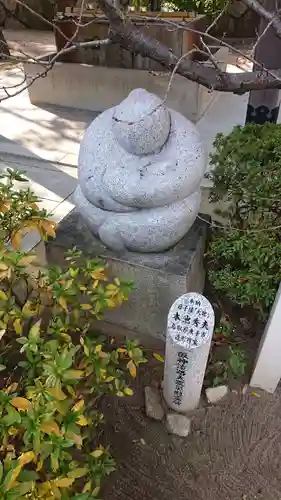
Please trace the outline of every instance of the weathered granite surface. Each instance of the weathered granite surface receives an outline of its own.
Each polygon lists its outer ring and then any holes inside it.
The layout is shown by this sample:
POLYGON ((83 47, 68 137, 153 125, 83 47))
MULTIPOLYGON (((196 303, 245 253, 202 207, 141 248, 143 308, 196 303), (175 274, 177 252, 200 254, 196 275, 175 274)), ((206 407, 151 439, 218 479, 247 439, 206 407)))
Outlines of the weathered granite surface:
POLYGON ((124 279, 133 280, 135 289, 130 295, 130 299, 118 309, 110 311, 102 322, 98 322, 98 327, 106 333, 115 335, 119 333, 142 339, 152 338, 163 341, 165 337, 168 310, 173 302, 181 295, 190 291, 203 292, 205 274, 203 266, 203 256, 205 248, 206 225, 198 219, 186 236, 171 249, 161 253, 155 253, 143 254, 126 251, 118 254, 105 247, 102 242, 95 237, 76 210, 74 210, 58 225, 56 239, 47 243, 47 260, 53 263, 64 264, 64 251, 76 245, 85 255, 99 256, 109 264, 109 273, 124 279))
POLYGON ((81 143, 78 165, 79 185, 74 196, 74 200, 81 215, 94 234, 98 236, 106 246, 117 252, 128 250, 136 252, 160 252, 172 247, 185 235, 192 225, 199 210, 201 198, 200 183, 205 172, 206 164, 204 150, 197 130, 193 124, 180 114, 166 107, 158 97, 142 89, 136 89, 119 105, 100 114, 88 127, 81 143))

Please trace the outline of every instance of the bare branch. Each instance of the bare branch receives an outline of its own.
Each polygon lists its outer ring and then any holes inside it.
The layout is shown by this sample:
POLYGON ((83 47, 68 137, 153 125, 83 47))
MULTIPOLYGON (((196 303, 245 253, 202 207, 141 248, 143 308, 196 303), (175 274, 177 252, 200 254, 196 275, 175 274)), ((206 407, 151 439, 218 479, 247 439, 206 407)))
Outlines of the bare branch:
POLYGON ((80 42, 73 44, 69 47, 64 48, 59 51, 59 52, 55 54, 55 55, 53 59, 52 58, 49 64, 53 64, 60 56, 65 54, 76 50, 79 48, 86 48, 97 47, 109 44, 113 42, 108 38, 104 39, 98 40, 93 40, 85 42, 80 42))
POLYGON ((213 21, 208 27, 206 30, 206 33, 209 33, 216 25, 220 18, 224 15, 227 10, 229 5, 229 1, 227 1, 224 6, 222 10, 221 10, 213 21))
POLYGON ((202 44, 206 51, 210 60, 217 71, 217 72, 221 79, 223 79, 223 72, 219 66, 217 61, 216 60, 209 47, 204 41, 202 35, 200 38, 201 45, 202 44))
MULTIPOLYGON (((169 92, 174 77, 177 73, 190 80, 203 85, 208 89, 242 94, 251 90, 272 89, 281 89, 281 70, 267 70, 252 57, 243 53, 223 40, 217 38, 209 33, 212 26, 216 23, 223 13, 221 12, 205 32, 190 27, 184 22, 178 23, 156 16, 158 21, 169 27, 176 29, 183 29, 200 35, 203 50, 194 47, 190 52, 179 58, 174 54, 172 50, 156 39, 145 34, 135 25, 133 20, 143 19, 147 17, 130 14, 130 17, 114 6, 111 0, 97 0, 109 21, 110 28, 109 37, 103 40, 94 40, 86 42, 74 42, 82 25, 82 14, 85 0, 81 1, 75 33, 69 38, 53 23, 45 19, 21 0, 14 0, 19 4, 23 6, 57 30, 66 39, 66 44, 61 50, 50 56, 48 61, 43 57, 33 58, 33 62, 42 63, 42 72, 25 81, 23 87, 17 87, 16 94, 8 95, 16 95, 29 86, 38 78, 46 76, 61 55, 83 48, 95 47, 117 42, 126 49, 158 62, 172 74, 166 91, 169 92), (206 40, 211 40, 220 46, 225 46, 251 61, 255 66, 256 70, 251 72, 237 73, 228 73, 220 68, 206 40), (208 65, 192 60, 191 56, 195 51, 206 55, 213 65, 208 65)), ((258 9, 259 14, 269 20, 269 25, 274 27, 281 35, 281 23, 277 15, 269 12, 256 0, 243 0, 247 5, 255 10, 258 9)), ((8 98, 7 94, 0 101, 8 98)), ((1 87, 4 91, 8 88, 1 87)))
POLYGON ((273 21, 270 21, 267 25, 263 31, 258 37, 255 44, 254 45, 251 51, 252 58, 253 57, 254 57, 257 46, 258 46, 265 35, 272 25, 273 23, 273 21))
POLYGON ((22 1, 20 0, 15 0, 15 2, 25 8, 37 17, 39 18, 54 29, 59 32, 62 37, 68 41, 69 39, 55 24, 48 20, 43 16, 37 12, 35 11, 29 6, 22 1))
POLYGON ((243 0, 243 1, 249 8, 253 10, 262 17, 270 22, 275 30, 277 35, 281 38, 281 22, 279 17, 275 14, 267 10, 256 0, 243 0))
POLYGON ((245 73, 233 73, 221 72, 220 76, 215 67, 210 67, 192 60, 182 60, 177 66, 178 60, 176 55, 166 46, 157 40, 142 33, 124 13, 110 3, 110 0, 98 0, 99 5, 104 11, 109 20, 110 26, 110 38, 125 48, 134 52, 139 53, 144 57, 148 57, 160 63, 165 67, 172 71, 177 64, 176 72, 188 79, 199 83, 212 90, 231 92, 242 94, 251 90, 258 90, 268 88, 281 88, 281 71, 269 71, 263 68, 257 71, 245 73))

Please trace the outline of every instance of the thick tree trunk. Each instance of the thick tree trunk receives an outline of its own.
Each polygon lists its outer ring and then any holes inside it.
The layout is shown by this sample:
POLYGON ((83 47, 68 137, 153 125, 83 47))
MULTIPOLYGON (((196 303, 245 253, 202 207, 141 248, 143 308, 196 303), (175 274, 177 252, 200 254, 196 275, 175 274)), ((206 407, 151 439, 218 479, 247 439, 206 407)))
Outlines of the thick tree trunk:
MULTIPOLYGON (((274 89, 272 90, 256 90, 250 92, 246 117, 246 123, 253 123, 262 124, 266 122, 271 122, 276 123, 278 117, 280 101, 279 98, 279 89, 274 89)), ((264 32, 269 22, 263 18, 261 18, 259 30, 259 36, 262 36, 260 43, 257 45, 255 53, 255 60, 269 70, 281 68, 281 38, 276 35, 276 32, 271 25, 265 33, 264 32)), ((276 0, 265 0, 263 5, 268 11, 275 12, 276 10, 276 0)), ((280 10, 281 4, 281 0, 278 0, 277 4, 280 10)), ((254 70, 258 69, 257 65, 255 65, 254 70)))

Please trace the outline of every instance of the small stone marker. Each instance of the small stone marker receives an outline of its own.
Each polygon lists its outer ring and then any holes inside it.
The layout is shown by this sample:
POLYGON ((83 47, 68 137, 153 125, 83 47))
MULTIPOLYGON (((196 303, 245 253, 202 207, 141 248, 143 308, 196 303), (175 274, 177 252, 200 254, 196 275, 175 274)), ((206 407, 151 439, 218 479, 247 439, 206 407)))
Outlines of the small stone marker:
POLYGON ((165 368, 164 373, 164 398, 169 407, 178 412, 184 412, 195 409, 199 404, 202 386, 211 343, 214 326, 214 311, 209 301, 203 296, 197 293, 188 293, 178 298, 171 307, 168 316, 166 343, 165 368))
POLYGON ((213 404, 216 403, 222 399, 228 392, 228 387, 225 385, 220 385, 222 386, 213 387, 209 387, 206 391, 206 395, 208 402, 213 404))
POLYGON ((160 395, 157 389, 156 388, 147 386, 146 388, 145 386, 145 401, 146 413, 149 418, 160 421, 164 418, 164 411, 161 405, 161 400, 160 395))
POLYGON ((191 420, 185 416, 173 413, 174 414, 167 414, 166 425, 167 430, 170 434, 174 434, 182 437, 186 437, 190 433, 191 427, 191 420))

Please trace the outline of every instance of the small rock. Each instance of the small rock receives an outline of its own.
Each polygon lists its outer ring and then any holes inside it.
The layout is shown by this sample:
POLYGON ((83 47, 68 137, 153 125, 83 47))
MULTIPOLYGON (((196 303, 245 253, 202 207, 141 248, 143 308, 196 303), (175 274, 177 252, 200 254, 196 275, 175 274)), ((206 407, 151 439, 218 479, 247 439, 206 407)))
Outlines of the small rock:
POLYGON ((160 421, 163 419, 164 415, 164 411, 161 405, 161 400, 160 395, 157 389, 150 387, 146 386, 148 387, 145 387, 145 401, 146 413, 149 418, 160 421))
POLYGON ((186 437, 190 432, 191 426, 191 421, 188 417, 174 413, 172 413, 167 415, 166 426, 167 430, 170 434, 174 434, 182 437, 186 437))
POLYGON ((160 384, 161 389, 164 389, 164 380, 162 380, 160 384))
POLYGON ((222 386, 212 387, 206 389, 206 395, 208 402, 213 404, 221 400, 228 392, 228 387, 225 385, 220 385, 222 386))
POLYGON ((249 387, 248 383, 247 385, 246 383, 243 387, 242 392, 243 395, 247 394, 249 387))

